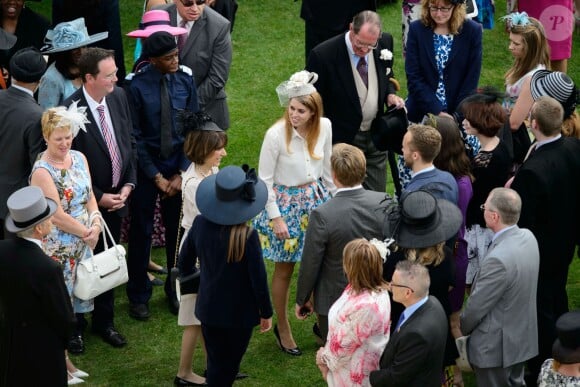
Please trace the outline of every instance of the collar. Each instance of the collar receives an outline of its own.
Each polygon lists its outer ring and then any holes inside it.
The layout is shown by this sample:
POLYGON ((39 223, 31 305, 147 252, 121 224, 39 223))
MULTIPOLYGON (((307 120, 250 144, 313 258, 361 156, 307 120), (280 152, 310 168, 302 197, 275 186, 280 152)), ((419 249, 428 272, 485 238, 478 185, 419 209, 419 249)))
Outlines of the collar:
MULTIPOLYGON (((351 62, 356 66, 361 57, 357 56, 354 52, 352 44, 349 38, 349 36, 350 30, 346 32, 345 37, 345 41, 351 62)), ((370 54, 368 54, 364 56, 368 64, 368 55, 370 54)), ((371 52, 373 51, 369 51, 369 53, 371 52)))
POLYGON ((96 111, 96 110, 99 105, 103 105, 105 106, 105 110, 109 110, 108 109, 106 101, 106 97, 105 96, 101 102, 99 102, 95 101, 87 92, 83 85, 82 90, 83 94, 87 102, 87 104, 89 108, 92 112, 96 111))
POLYGON ((11 86, 12 87, 16 89, 24 92, 32 97, 34 97, 34 93, 30 90, 21 86, 17 85, 13 83, 11 86))
POLYGON ((429 297, 429 295, 425 296, 425 297, 414 304, 409 306, 410 307, 405 308, 404 312, 405 318, 405 322, 411 317, 413 313, 414 313, 423 305, 428 301, 429 297))
POLYGON ((517 225, 515 224, 510 226, 509 226, 502 229, 496 233, 494 235, 492 238, 492 242, 493 242, 501 235, 507 231, 516 227, 517 225))
POLYGON ((536 144, 535 148, 536 150, 540 148, 542 146, 556 141, 562 137, 561 133, 557 135, 541 141, 537 141, 536 144))
POLYGON ((361 184, 351 187, 348 187, 338 188, 335 193, 335 195, 339 193, 339 192, 343 192, 356 190, 361 189, 363 188, 361 184))
POLYGON ((42 244, 41 240, 32 238, 25 237, 27 238, 21 238, 24 239, 33 243, 40 247, 42 250, 42 244))
POLYGON ((420 174, 425 173, 431 171, 435 169, 435 166, 433 165, 430 166, 425 168, 419 171, 415 172, 411 172, 411 176, 412 178, 420 174))
MULTIPOLYGON (((184 20, 179 13, 179 12, 176 8, 176 22, 177 22, 176 26, 179 27, 183 20, 184 20)), ((188 34, 191 29, 195 22, 196 21, 187 21, 184 26, 183 28, 185 28, 188 30, 188 34)), ((203 12, 200 16, 200 19, 203 14, 203 12)), ((205 13, 205 8, 204 11, 205 13)))

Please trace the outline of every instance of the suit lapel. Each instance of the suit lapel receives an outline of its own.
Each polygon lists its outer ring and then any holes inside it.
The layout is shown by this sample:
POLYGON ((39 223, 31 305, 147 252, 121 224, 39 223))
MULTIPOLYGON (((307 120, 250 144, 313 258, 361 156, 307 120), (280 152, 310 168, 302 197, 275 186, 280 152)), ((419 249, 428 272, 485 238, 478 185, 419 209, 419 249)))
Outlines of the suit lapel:
POLYGON ((189 35, 184 47, 183 51, 182 58, 186 56, 192 48, 195 41, 201 32, 204 28, 207 21, 207 17, 205 9, 200 18, 195 22, 190 30, 189 35))
POLYGON ((362 114, 362 110, 355 84, 354 76, 352 71, 350 54, 344 41, 344 34, 339 35, 342 40, 338 47, 335 64, 337 64, 339 81, 345 88, 348 96, 353 104, 357 109, 358 112, 362 114))
MULTIPOLYGON (((106 144, 100 130, 99 126, 96 124, 97 118, 93 116, 93 114, 89 107, 88 103, 85 97, 81 86, 78 90, 78 94, 80 101, 78 106, 85 106, 87 109, 87 118, 91 121, 87 126, 87 134, 93 136, 96 142, 104 153, 110 158, 109 152, 106 144)), ((72 98, 73 101, 77 98, 72 98)))

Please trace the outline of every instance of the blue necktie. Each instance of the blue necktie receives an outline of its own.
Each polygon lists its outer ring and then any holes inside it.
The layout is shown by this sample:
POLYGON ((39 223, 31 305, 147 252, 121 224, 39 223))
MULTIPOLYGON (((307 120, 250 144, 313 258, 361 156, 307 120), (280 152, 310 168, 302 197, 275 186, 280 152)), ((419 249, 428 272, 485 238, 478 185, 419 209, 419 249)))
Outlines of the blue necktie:
POLYGON ((400 316, 400 317, 396 326, 396 330, 398 330, 404 321, 405 319, 404 311, 400 316))

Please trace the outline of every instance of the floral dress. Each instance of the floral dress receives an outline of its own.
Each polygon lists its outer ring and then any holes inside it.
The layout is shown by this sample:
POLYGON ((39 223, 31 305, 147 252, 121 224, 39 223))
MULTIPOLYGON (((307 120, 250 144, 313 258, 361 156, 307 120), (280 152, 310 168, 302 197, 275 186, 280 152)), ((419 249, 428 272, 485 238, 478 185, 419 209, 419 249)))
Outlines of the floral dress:
POLYGON ((390 320, 391 310, 389 296, 386 289, 374 292, 366 290, 358 294, 353 292, 349 283, 340 297, 331 307, 328 315, 329 327, 328 339, 323 352, 322 357, 329 370, 327 378, 328 386, 370 386, 369 377, 370 372, 379 368, 380 358, 388 342, 390 335, 390 320))
POLYGON ((548 359, 543 362, 541 369, 537 382, 539 387, 580 387, 580 377, 568 376, 563 375, 559 373, 553 369, 553 359, 548 359))
MULTIPOLYGON (((59 195, 61 208, 69 215, 88 227, 89 223, 89 216, 86 206, 91 194, 91 183, 89 173, 80 152, 70 150, 72 164, 69 169, 62 169, 56 168, 39 158, 34 165, 32 171, 42 168, 46 169, 52 177, 59 195)), ((74 313, 85 313, 93 310, 93 301, 80 300, 73 295, 73 288, 76 276, 76 263, 92 256, 92 252, 86 243, 79 237, 63 231, 53 226, 50 233, 43 239, 43 249, 46 254, 62 265, 65 283, 73 304, 74 313)))

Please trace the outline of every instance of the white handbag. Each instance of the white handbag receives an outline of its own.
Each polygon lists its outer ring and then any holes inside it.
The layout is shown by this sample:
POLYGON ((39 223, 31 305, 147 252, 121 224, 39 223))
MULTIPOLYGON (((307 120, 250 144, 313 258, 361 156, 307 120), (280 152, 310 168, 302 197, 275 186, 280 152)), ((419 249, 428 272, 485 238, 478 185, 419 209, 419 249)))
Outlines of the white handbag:
POLYGON ((127 266, 125 258, 126 252, 124 247, 120 244, 116 244, 114 239, 108 227, 101 217, 103 244, 104 242, 104 250, 88 259, 78 262, 76 268, 76 279, 73 291, 74 295, 80 299, 85 300, 89 300, 113 288, 128 282, 128 275, 127 266), (107 241, 107 235, 112 242, 112 247, 109 248, 107 241))

